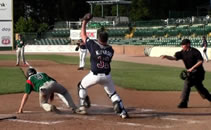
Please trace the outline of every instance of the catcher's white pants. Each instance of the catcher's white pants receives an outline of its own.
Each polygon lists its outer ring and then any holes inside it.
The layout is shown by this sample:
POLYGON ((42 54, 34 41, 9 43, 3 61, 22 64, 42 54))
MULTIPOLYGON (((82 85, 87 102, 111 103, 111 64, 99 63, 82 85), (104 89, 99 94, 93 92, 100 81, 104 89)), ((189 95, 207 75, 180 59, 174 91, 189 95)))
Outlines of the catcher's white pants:
MULTIPOLYGON (((87 93, 86 89, 93 86, 94 85, 99 84, 103 86, 105 91, 106 91, 106 93, 110 96, 116 91, 115 88, 115 87, 110 74, 106 75, 104 74, 100 74, 94 75, 93 72, 89 71, 91 72, 88 74, 82 79, 81 84, 81 85, 83 89, 80 89, 79 94, 80 99, 84 99, 87 95, 87 93)), ((119 98, 118 94, 116 94, 112 96, 111 99, 112 102, 119 101, 121 101, 120 96, 119 98)), ((80 102, 81 104, 79 105, 83 105, 83 101, 81 102, 80 102)))
POLYGON ((22 61, 25 65, 26 64, 25 60, 24 51, 24 47, 19 48, 19 46, 16 51, 17 59, 16 65, 17 64, 21 63, 20 62, 21 57, 22 57, 22 61))
POLYGON ((87 49, 80 49, 79 55, 80 59, 79 63, 79 67, 84 67, 85 65, 85 60, 87 53, 87 49))
POLYGON ((45 84, 41 87, 40 88, 39 96, 40 106, 46 111, 51 111, 52 107, 52 105, 48 103, 48 99, 50 98, 51 94, 56 93, 57 93, 58 97, 67 105, 67 107, 76 109, 76 107, 72 99, 72 98, 69 93, 63 86, 58 83, 54 81, 51 81, 44 83, 45 84))
POLYGON ((202 51, 203 57, 206 61, 208 61, 208 57, 206 51, 207 53, 207 48, 203 47, 203 53, 202 51))

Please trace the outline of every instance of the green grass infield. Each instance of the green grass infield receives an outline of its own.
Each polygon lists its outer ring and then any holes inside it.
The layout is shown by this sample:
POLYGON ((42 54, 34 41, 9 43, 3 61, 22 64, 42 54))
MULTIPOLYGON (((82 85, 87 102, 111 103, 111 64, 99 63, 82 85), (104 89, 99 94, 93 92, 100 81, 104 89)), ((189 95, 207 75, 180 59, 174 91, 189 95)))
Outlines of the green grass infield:
MULTIPOLYGON (((111 74, 112 74, 112 78, 115 84, 124 88, 139 90, 150 91, 179 91, 183 89, 183 80, 179 79, 179 75, 183 68, 171 67, 166 67, 158 65, 141 64, 117 61, 112 61, 111 65, 112 69, 111 74)), ((0 90, 1 88, 0 94, 16 93, 24 91, 25 79, 23 73, 19 68, 13 67, 0 67, 0 76, 1 80, 0 85, 0 90)), ((51 60, 63 64, 73 64, 77 65, 79 62, 78 56, 73 56, 53 55, 27 55, 25 59, 36 60, 51 60)), ((211 89, 210 85, 211 85, 211 72, 206 72, 206 78, 204 82, 205 87, 210 91, 211 89)), ((0 63, 2 59, 3 60, 16 60, 15 55, 0 55, 0 63)), ((90 69, 89 68, 90 64, 88 57, 86 60, 86 68, 90 69)))
POLYGON ((17 93, 23 92, 25 83, 26 81, 25 77, 21 69, 16 67, 0 67, 0 94, 4 94, 17 93))

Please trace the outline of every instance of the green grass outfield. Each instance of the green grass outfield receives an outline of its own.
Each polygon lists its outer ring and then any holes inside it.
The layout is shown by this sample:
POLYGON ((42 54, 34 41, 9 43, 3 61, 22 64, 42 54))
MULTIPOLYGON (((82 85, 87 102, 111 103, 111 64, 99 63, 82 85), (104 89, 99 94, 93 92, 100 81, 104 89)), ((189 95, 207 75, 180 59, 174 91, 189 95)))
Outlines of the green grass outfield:
MULTIPOLYGON (((183 82, 180 78, 179 80, 179 75, 181 71, 183 68, 171 67, 167 67, 156 65, 143 64, 124 62, 117 61, 113 61, 111 65, 112 65, 112 77, 116 85, 126 88, 139 90, 160 91, 180 91, 183 87, 183 82)), ((25 78, 22 71, 19 68, 15 67, 0 67, 0 94, 16 93, 23 92, 25 83, 25 78)), ((51 55, 28 55, 27 54, 26 59, 35 60, 51 60, 59 63, 66 64, 78 64, 79 60, 80 59, 76 56, 51 55)), ((211 72, 206 72, 206 78, 204 82, 204 84, 211 92, 211 79, 211 72)), ((16 59, 15 55, 2 55, 4 54, 0 55, 0 63, 1 61, 2 60, 16 60, 16 59)), ((86 65, 88 69, 90 65, 89 58, 87 58, 86 65)))

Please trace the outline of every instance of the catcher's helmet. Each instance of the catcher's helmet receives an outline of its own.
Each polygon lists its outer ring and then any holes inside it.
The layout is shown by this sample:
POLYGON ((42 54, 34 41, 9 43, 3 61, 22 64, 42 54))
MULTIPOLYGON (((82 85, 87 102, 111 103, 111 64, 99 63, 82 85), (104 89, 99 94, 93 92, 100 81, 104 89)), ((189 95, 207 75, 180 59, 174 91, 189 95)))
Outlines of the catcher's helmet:
POLYGON ((29 68, 27 71, 27 78, 32 75, 36 74, 38 72, 33 68, 29 68))

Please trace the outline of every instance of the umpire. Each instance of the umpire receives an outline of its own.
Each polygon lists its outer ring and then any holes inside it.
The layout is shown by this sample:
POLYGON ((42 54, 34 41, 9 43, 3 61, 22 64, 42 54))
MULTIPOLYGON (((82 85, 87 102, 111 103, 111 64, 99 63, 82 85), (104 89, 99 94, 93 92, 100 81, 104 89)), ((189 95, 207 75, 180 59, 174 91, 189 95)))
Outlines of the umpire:
POLYGON ((191 73, 191 78, 186 78, 184 81, 184 87, 182 93, 182 99, 179 105, 178 104, 178 108, 187 108, 188 106, 189 97, 192 85, 193 87, 194 85, 196 89, 202 97, 202 98, 206 99, 211 102, 211 96, 207 89, 204 87, 203 83, 202 83, 205 77, 205 71, 203 67, 203 59, 201 53, 195 48, 191 47, 191 41, 188 39, 183 39, 181 43, 182 50, 175 53, 175 55, 173 56, 162 55, 161 57, 162 59, 175 60, 183 60, 184 63, 188 73, 191 73))

